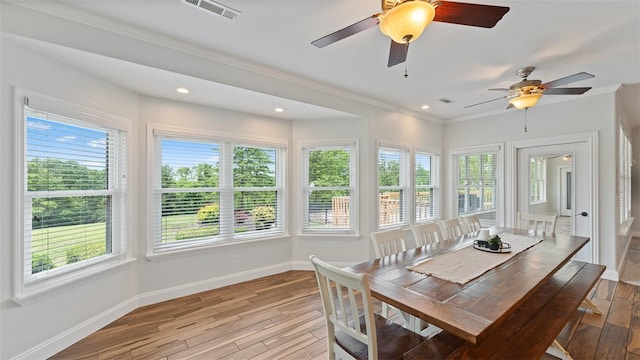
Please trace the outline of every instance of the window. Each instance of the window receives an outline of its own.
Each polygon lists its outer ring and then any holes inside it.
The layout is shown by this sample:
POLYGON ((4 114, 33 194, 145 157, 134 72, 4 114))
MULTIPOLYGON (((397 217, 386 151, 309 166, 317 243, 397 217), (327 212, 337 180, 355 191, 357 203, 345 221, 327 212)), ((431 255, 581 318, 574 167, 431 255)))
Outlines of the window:
POLYGON ((529 188, 530 186, 529 194, 530 204, 534 204, 544 202, 546 201, 546 159, 539 157, 530 157, 530 166, 529 173, 530 177, 529 188))
POLYGON ((20 120, 20 149, 22 169, 20 182, 22 235, 17 246, 23 254, 17 262, 21 276, 16 289, 16 298, 26 297, 96 270, 125 253, 127 228, 126 215, 126 133, 124 123, 101 114, 53 99, 18 90, 18 97, 23 105, 20 120))
POLYGON ((631 177, 632 155, 632 148, 630 140, 623 128, 620 124, 619 131, 619 182, 618 186, 619 196, 619 208, 620 224, 624 223, 631 216, 631 177))
POLYGON ((378 229, 387 228, 399 225, 409 225, 408 210, 410 188, 409 179, 409 151, 405 149, 392 146, 379 145, 378 150, 378 229))
POLYGON ((440 218, 440 191, 438 179, 439 179, 439 156, 432 153, 420 151, 416 151, 415 156, 415 223, 435 220, 440 218))
POLYGON ((284 234, 283 213, 284 145, 263 144, 256 142, 252 144, 236 139, 216 138, 215 134, 201 134, 178 132, 158 128, 153 129, 156 159, 155 161, 152 246, 154 252, 204 246, 224 242, 284 234))
POLYGON ((358 203, 356 195, 357 173, 357 140, 340 141, 328 146, 316 146, 312 144, 303 144, 304 164, 304 171, 303 188, 304 200, 302 228, 302 233, 348 233, 355 234, 358 228, 356 212, 358 203))
POLYGON ((482 219, 493 221, 497 220, 497 207, 499 191, 502 190, 498 188, 499 158, 501 155, 501 147, 496 146, 490 148, 473 150, 468 152, 463 149, 453 151, 455 164, 455 173, 457 192, 457 202, 458 216, 466 214, 477 214, 482 219))

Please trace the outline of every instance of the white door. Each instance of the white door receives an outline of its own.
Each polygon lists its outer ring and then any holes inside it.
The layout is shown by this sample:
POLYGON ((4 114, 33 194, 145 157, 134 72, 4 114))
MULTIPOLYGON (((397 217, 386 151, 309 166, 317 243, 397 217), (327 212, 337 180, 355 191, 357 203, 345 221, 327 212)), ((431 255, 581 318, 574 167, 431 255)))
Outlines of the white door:
POLYGON ((572 177, 571 166, 564 166, 559 168, 560 174, 560 183, 559 206, 559 215, 563 216, 572 217, 572 204, 573 200, 571 196, 572 196, 572 177))
MULTIPOLYGON (((547 193, 546 203, 530 204, 529 185, 530 179, 529 171, 530 158, 535 157, 555 158, 570 153, 571 162, 570 171, 572 175, 567 183, 568 187, 566 198, 570 199, 571 208, 568 213, 570 217, 570 234, 592 238, 592 170, 591 152, 589 144, 585 141, 565 144, 538 146, 517 148, 517 187, 516 192, 517 203, 515 209, 522 212, 545 213, 558 213, 558 205, 560 189, 560 178, 555 181, 547 183, 548 192, 556 192, 556 195, 547 193)), ((576 256, 575 260, 594 262, 594 241, 590 241, 576 256)), ((559 170, 547 172, 547 179, 551 178, 550 173, 560 174, 559 170)))

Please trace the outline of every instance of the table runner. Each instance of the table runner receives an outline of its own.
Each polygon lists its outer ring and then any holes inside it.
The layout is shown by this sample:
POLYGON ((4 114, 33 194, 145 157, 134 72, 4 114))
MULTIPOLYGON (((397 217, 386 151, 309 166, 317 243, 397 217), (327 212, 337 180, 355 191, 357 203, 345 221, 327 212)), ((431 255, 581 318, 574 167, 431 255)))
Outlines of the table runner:
POLYGON ((543 240, 543 237, 509 234, 499 234, 502 241, 511 244, 511 252, 507 253, 493 253, 475 249, 471 245, 458 250, 428 259, 414 266, 409 268, 409 270, 436 277, 463 285, 499 265, 505 262, 519 253, 537 244, 543 240))

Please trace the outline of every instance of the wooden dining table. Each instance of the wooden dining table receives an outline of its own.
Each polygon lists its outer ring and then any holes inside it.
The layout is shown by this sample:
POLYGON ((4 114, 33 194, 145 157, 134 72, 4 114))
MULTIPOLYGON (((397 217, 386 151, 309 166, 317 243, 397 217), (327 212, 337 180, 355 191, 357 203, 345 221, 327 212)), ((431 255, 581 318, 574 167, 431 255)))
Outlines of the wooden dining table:
MULTIPOLYGON (((478 239, 479 231, 453 239, 407 250, 403 252, 347 267, 346 271, 368 274, 370 289, 373 297, 436 326, 468 343, 477 344, 484 342, 493 333, 500 328, 505 321, 549 280, 562 275, 561 268, 569 266, 572 258, 589 241, 587 237, 563 235, 542 235, 543 240, 535 245, 520 252, 505 262, 487 271, 464 285, 410 270, 409 268, 428 259, 438 257, 472 245, 473 241, 478 239)), ((508 228, 493 227, 492 233, 502 234, 527 235, 527 231, 508 228)), ((595 274, 597 279, 605 267, 598 265, 599 274, 595 274)), ((582 286, 593 286, 592 282, 582 286)))

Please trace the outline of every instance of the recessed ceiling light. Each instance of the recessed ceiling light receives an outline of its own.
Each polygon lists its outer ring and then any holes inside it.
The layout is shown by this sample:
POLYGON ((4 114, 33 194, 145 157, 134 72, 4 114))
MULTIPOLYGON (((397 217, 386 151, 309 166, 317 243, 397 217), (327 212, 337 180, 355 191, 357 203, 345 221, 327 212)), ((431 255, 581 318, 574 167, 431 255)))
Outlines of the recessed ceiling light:
POLYGON ((425 105, 421 106, 421 109, 428 109, 431 107, 428 105, 425 105))
POLYGON ((181 87, 180 87, 176 89, 177 92, 183 94, 187 94, 191 91, 189 89, 181 87))
POLYGON ((284 108, 278 107, 273 110, 276 112, 283 112, 285 111, 284 108))

